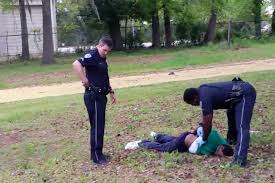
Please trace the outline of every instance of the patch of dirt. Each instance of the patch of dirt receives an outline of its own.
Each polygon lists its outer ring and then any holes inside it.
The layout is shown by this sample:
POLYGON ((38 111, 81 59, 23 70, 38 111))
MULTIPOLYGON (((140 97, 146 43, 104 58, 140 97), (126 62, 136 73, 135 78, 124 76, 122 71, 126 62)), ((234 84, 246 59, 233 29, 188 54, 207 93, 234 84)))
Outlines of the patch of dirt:
POLYGON ((19 142, 19 140, 17 132, 13 131, 12 131, 9 133, 5 133, 0 131, 0 148, 5 146, 8 145, 14 144, 18 142, 19 142))

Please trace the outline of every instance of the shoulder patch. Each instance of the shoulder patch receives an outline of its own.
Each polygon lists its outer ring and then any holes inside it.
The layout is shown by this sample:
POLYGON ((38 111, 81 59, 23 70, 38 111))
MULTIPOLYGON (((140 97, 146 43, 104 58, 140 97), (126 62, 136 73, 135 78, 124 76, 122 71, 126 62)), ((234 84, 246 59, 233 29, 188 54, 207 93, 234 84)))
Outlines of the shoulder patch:
POLYGON ((92 57, 90 53, 86 53, 88 54, 85 54, 84 58, 91 58, 92 57))

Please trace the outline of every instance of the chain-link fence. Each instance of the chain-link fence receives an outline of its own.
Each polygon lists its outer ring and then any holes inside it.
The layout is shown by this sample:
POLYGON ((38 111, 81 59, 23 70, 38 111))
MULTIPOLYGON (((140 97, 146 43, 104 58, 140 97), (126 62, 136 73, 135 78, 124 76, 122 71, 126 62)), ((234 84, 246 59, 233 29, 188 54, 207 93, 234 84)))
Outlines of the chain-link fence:
MULTIPOLYGON (((7 32, 0 34, 0 61, 6 61, 13 60, 19 58, 22 54, 22 41, 21 34, 12 34, 8 32, 7 32)), ((39 57, 42 55, 43 47, 43 33, 39 32, 40 33, 29 33, 28 36, 29 51, 31 56, 34 57, 39 57)), ((53 33, 54 43, 54 47, 56 51, 57 47, 56 33, 53 33)))

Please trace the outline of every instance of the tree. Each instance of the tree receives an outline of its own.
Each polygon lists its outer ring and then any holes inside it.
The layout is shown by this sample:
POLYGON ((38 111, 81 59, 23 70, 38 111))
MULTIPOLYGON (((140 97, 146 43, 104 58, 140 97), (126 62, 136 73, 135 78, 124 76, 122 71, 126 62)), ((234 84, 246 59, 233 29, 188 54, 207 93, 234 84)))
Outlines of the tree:
POLYGON ((138 11, 136 11, 136 18, 142 21, 146 21, 151 22, 152 28, 151 36, 152 38, 152 47, 156 47, 154 48, 160 47, 160 25, 159 10, 161 7, 161 1, 159 0, 149 0, 151 1, 145 0, 137 0, 135 7, 138 11))
POLYGON ((272 34, 275 35, 275 9, 273 10, 272 21, 272 34))
POLYGON ((253 0, 254 5, 252 11, 252 12, 254 16, 255 32, 255 37, 257 38, 261 38, 261 7, 263 3, 263 0, 253 0))
POLYGON ((214 8, 211 11, 210 19, 209 20, 206 33, 204 39, 204 43, 206 43, 206 44, 210 42, 213 42, 215 38, 216 26, 217 18, 217 14, 214 8))
POLYGON ((43 25, 43 48, 42 63, 45 64, 51 64, 55 62, 54 60, 54 56, 53 39, 52 29, 51 12, 51 1, 53 0, 42 0, 42 7, 43 25))
POLYGON ((272 19, 272 23, 271 28, 272 28, 271 32, 274 36, 275 34, 275 0, 272 0, 270 1, 273 8, 272 19))
POLYGON ((171 30, 170 15, 170 11, 169 4, 173 3, 172 2, 165 0, 162 1, 163 5, 163 11, 164 21, 165 37, 165 45, 166 47, 170 47, 171 45, 172 39, 171 41, 172 37, 171 30))
POLYGON ((158 48, 159 46, 160 48, 160 37, 159 20, 158 7, 157 0, 152 0, 152 9, 151 13, 152 21, 152 47, 158 48))
MULTIPOLYGON (((20 16, 21 28, 21 32, 22 48, 22 54, 21 58, 27 60, 29 60, 30 56, 29 50, 28 35, 28 31, 26 15, 25 6, 25 0, 19 0, 19 6, 20 16)), ((29 11, 29 12, 31 16, 31 11, 29 11)))
POLYGON ((202 2, 202 4, 210 9, 210 17, 208 23, 207 30, 204 39, 204 43, 206 44, 210 42, 214 42, 215 38, 216 30, 217 18, 217 14, 222 12, 222 10, 226 4, 227 3, 226 0, 208 0, 204 2, 202 2))
MULTIPOLYGON (((111 0, 113 1, 107 0, 102 0, 100 1, 95 1, 95 6, 97 7, 98 13, 98 14, 100 18, 108 28, 109 32, 110 35, 113 40, 114 44, 114 49, 117 50, 122 50, 123 48, 123 44, 120 27, 120 21, 124 19, 125 19, 125 17, 131 16, 133 9, 135 1, 136 0, 111 0)), ((91 3, 90 6, 92 6, 91 3)), ((93 6, 92 9, 94 9, 93 6)))

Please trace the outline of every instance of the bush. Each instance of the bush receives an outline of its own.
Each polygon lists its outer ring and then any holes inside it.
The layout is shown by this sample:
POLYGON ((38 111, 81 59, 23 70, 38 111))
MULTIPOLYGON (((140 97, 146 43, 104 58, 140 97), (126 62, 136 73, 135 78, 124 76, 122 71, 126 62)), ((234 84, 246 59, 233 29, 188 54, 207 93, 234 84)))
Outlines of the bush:
POLYGON ((204 24, 200 23, 196 23, 186 22, 182 21, 182 22, 176 24, 176 35, 177 39, 184 40, 191 40, 192 44, 200 44, 203 40, 203 36, 205 32, 206 28, 206 27, 204 24))
POLYGON ((194 44, 198 44, 202 42, 203 42, 205 30, 206 30, 206 25, 204 24, 199 23, 192 25, 192 26, 190 34, 191 40, 194 44))
POLYGON ((223 29, 216 29, 215 43, 216 42, 221 42, 227 40, 227 30, 223 29))

